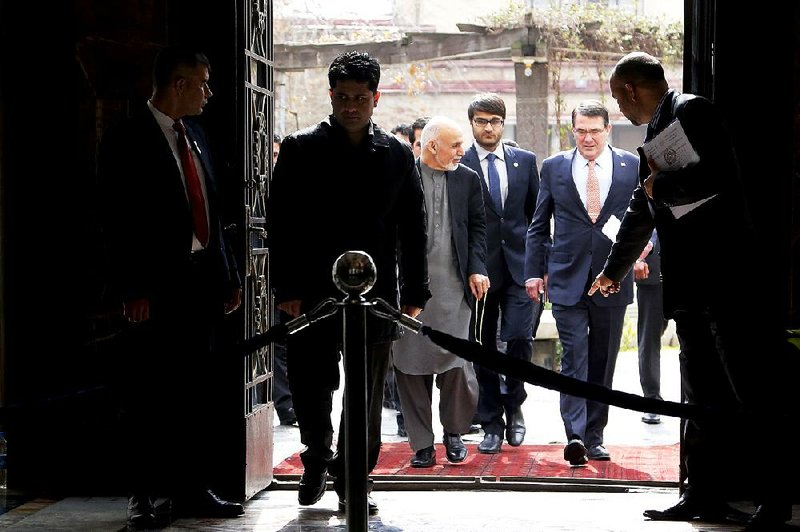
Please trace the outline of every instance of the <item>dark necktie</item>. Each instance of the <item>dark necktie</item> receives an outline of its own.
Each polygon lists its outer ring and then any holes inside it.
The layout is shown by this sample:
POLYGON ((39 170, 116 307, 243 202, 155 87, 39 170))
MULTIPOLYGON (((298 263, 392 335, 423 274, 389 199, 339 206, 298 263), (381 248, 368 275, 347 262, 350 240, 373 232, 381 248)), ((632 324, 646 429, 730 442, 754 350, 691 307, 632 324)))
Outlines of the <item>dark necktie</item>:
POLYGON ((208 220, 206 211, 205 202, 199 178, 192 154, 191 153, 184 125, 179 121, 174 121, 173 128, 178 134, 177 144, 186 185, 187 193, 189 201, 195 235, 204 248, 207 246, 209 238, 208 220))
POLYGON ((497 156, 493 153, 489 153, 486 157, 487 161, 489 185, 489 192, 498 213, 503 213, 499 174, 495 162, 497 156))

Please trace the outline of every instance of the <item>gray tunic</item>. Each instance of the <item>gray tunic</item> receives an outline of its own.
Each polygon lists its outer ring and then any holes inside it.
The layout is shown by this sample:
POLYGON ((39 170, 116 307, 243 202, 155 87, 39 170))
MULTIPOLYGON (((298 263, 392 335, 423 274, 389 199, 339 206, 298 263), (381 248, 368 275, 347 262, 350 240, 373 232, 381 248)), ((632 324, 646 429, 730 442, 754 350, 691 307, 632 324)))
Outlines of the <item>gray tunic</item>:
MULTIPOLYGON (((460 278, 456 256, 453 248, 451 220, 447 194, 447 182, 445 173, 433 170, 421 163, 421 172, 427 212, 428 232, 427 252, 431 291, 433 296, 426 304, 425 310, 417 317, 426 325, 464 340, 468 338, 471 311, 465 296, 465 288, 460 278)), ((394 365, 403 373, 414 375, 439 374, 451 369, 463 367, 466 361, 439 347, 422 334, 404 333, 402 337, 393 344, 394 365)))

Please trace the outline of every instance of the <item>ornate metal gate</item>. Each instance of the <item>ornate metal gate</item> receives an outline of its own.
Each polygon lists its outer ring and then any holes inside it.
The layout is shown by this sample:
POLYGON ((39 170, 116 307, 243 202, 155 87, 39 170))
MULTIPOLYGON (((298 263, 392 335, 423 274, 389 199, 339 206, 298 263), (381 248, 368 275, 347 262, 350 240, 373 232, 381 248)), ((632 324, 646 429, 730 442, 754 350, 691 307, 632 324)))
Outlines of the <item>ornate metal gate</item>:
MULTIPOLYGON (((266 203, 272 171, 272 149, 274 94, 272 24, 274 3, 270 0, 243 0, 241 42, 243 66, 244 90, 242 116, 245 159, 244 169, 245 187, 246 255, 244 301, 245 323, 245 338, 249 338, 268 329, 273 320, 265 224, 266 216, 266 203)), ((273 439, 272 423, 274 414, 272 391, 273 361, 271 347, 265 347, 245 357, 244 394, 245 434, 246 439, 245 496, 250 497, 267 486, 272 481, 273 439)))

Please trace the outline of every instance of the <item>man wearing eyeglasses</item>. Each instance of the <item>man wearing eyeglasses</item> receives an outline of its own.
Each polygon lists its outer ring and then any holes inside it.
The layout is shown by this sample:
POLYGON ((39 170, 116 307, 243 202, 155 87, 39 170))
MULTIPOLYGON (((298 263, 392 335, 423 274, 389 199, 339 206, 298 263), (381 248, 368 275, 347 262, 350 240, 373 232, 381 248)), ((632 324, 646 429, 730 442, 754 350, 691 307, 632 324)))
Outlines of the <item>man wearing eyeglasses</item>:
MULTIPOLYGON (((633 301, 633 278, 629 275, 622 280, 620 292, 606 298, 600 295, 588 296, 587 289, 602 270, 633 191, 638 183, 638 157, 629 152, 612 147, 607 143, 611 128, 608 111, 599 101, 588 100, 579 103, 572 113, 572 125, 577 148, 558 153, 546 159, 542 166, 540 188, 535 215, 527 233, 525 274, 527 293, 536 303, 549 298, 563 350, 561 364, 561 374, 611 388, 620 343, 626 306, 633 301)), ((560 408, 568 442, 563 457, 573 466, 582 466, 589 460, 610 460, 610 455, 603 443, 603 434, 608 418, 608 405, 561 393, 560 408)))
MULTIPOLYGON (((542 303, 535 304, 525 293, 524 263, 526 230, 532 219, 539 187, 539 177, 535 155, 529 151, 505 145, 502 141, 506 108, 503 100, 494 92, 475 95, 468 108, 468 116, 475 141, 463 156, 462 163, 476 171, 481 177, 487 223, 487 268, 491 285, 483 306, 476 311, 477 335, 485 346, 495 349, 500 320, 500 339, 506 343, 505 355, 527 361, 531 360, 534 333, 542 303)), ((521 407, 527 397, 523 381, 501 375, 487 368, 476 366, 480 392, 477 417, 484 431, 484 438, 477 448, 480 453, 493 454, 500 452, 504 437, 510 446, 520 446, 524 440, 526 429, 521 407)))

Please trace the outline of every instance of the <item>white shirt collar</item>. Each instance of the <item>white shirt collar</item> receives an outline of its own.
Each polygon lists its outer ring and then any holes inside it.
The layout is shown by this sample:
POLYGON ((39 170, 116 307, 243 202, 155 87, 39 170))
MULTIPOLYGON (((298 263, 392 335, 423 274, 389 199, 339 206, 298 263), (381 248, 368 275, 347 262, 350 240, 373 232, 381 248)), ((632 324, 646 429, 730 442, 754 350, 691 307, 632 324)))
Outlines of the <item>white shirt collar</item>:
MULTIPOLYGON (((610 146, 607 144, 606 146, 600 154, 595 160, 596 166, 602 168, 606 168, 610 169, 612 166, 612 155, 610 146)), ((575 152, 578 165, 581 167, 588 165, 588 160, 584 158, 576 148, 575 152)))
POLYGON ((474 143, 479 160, 484 160, 489 153, 493 153, 496 155, 497 159, 504 161, 504 152, 503 145, 502 141, 497 147, 494 152, 488 151, 475 141, 474 143))

